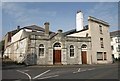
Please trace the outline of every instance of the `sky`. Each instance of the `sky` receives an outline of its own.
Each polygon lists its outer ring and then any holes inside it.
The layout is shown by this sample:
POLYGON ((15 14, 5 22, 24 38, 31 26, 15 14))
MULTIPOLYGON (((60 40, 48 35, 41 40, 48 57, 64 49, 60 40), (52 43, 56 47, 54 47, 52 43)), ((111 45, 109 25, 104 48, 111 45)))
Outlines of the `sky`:
MULTIPOLYGON (((75 25, 76 21, 75 20, 76 13, 79 9, 80 10, 83 12, 84 16, 84 25, 87 25, 88 23, 88 16, 92 16, 105 21, 109 23, 110 25, 110 31, 113 31, 118 30, 118 3, 116 2, 2 2, 2 36, 3 36, 9 31, 16 29, 18 25, 21 27, 32 25, 35 24, 33 25, 43 26, 45 22, 50 22, 50 30, 56 32, 57 32, 58 29, 62 29, 64 32, 73 29, 75 29, 75 25)), ((0 6, 1 8, 1 4, 0 6)))

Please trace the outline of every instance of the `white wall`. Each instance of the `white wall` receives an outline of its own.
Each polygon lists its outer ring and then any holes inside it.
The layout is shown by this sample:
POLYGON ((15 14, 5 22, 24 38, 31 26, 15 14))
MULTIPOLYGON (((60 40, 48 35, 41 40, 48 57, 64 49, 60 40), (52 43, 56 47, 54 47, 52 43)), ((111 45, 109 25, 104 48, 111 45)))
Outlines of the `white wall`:
POLYGON ((15 42, 19 40, 20 40, 21 36, 23 32, 23 30, 20 30, 19 32, 12 36, 11 43, 15 42))
POLYGON ((74 33, 66 36, 80 37, 86 37, 87 32, 89 37, 90 35, 89 30, 85 30, 85 31, 74 33))
POLYGON ((116 38, 117 40, 120 39, 120 37, 112 37, 111 44, 112 47, 113 45, 112 55, 113 53, 115 58, 119 58, 120 51, 119 53, 117 50, 118 45, 120 45, 120 41, 119 43, 116 42, 116 38))
POLYGON ((76 16, 76 30, 78 31, 82 30, 84 25, 83 22, 83 13, 81 11, 77 13, 76 16))

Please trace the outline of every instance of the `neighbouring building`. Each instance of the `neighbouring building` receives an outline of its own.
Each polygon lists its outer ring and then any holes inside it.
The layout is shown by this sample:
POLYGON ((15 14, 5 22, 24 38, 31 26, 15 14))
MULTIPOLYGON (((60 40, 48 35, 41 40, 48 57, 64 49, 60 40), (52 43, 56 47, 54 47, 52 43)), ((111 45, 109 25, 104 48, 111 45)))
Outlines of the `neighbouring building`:
POLYGON ((120 58, 120 30, 118 30, 116 31, 110 32, 111 41, 111 45, 112 53, 113 57, 116 59, 120 58))
POLYGON ((69 30, 65 32, 63 32, 60 28, 57 32, 53 32, 49 30, 50 24, 49 22, 45 22, 44 25, 44 27, 40 27, 35 25, 27 26, 19 29, 21 30, 11 37, 11 41, 10 43, 6 48, 4 54, 14 61, 16 61, 19 63, 23 62, 29 65, 36 64, 44 65, 47 64, 52 64, 50 65, 57 64, 95 64, 108 63, 112 63, 112 55, 110 42, 109 25, 108 23, 102 20, 89 16, 88 19, 88 25, 84 26, 83 21, 83 13, 80 11, 78 11, 76 15, 76 29, 69 30))

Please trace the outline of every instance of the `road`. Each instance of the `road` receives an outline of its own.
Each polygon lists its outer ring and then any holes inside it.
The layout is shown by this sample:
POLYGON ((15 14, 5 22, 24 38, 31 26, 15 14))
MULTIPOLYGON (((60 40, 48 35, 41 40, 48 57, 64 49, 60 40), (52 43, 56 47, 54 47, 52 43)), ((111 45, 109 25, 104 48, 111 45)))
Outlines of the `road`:
POLYGON ((5 80, 12 81, 24 81, 22 80, 29 81, 38 81, 42 79, 118 79, 118 64, 116 63, 112 64, 108 64, 94 65, 62 65, 46 66, 29 66, 27 67, 18 65, 14 65, 14 68, 13 66, 6 68, 3 67, 2 74, 3 81, 7 81, 5 80))

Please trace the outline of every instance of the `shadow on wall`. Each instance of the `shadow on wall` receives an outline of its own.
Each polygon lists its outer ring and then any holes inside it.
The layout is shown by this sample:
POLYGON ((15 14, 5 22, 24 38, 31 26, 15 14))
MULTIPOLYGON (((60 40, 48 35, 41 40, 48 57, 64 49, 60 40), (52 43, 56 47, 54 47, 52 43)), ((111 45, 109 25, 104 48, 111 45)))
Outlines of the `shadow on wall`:
POLYGON ((27 65, 36 65, 37 63, 37 55, 33 53, 32 54, 28 54, 27 57, 24 62, 26 66, 27 65))

